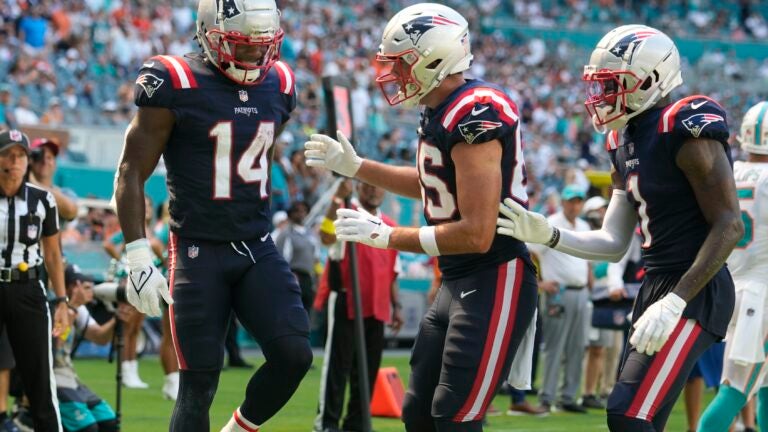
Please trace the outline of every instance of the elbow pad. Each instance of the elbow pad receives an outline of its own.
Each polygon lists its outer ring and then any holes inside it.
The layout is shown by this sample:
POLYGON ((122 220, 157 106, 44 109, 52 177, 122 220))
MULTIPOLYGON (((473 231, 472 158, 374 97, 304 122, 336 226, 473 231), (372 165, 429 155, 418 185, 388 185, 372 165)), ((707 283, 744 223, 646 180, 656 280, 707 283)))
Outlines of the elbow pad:
POLYGON ((631 243, 632 234, 637 223, 637 218, 634 207, 628 200, 624 190, 614 190, 604 218, 602 227, 598 230, 579 232, 567 230, 560 230, 560 239, 554 249, 567 254, 585 259, 616 262, 622 258, 631 243))

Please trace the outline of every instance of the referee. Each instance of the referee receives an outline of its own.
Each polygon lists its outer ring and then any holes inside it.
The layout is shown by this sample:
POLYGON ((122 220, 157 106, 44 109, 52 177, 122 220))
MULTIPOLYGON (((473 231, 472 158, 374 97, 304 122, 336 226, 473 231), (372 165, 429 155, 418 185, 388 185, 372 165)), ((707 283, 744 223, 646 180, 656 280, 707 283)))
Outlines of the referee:
POLYGON ((28 167, 29 138, 19 131, 11 129, 0 133, 0 333, 5 326, 16 360, 17 368, 30 402, 35 432, 62 431, 53 377, 51 336, 58 337, 68 329, 68 310, 58 229, 58 216, 53 194, 24 181, 28 167), (56 294, 53 332, 51 330, 51 318, 45 289, 39 278, 44 263, 51 280, 51 285, 56 294))

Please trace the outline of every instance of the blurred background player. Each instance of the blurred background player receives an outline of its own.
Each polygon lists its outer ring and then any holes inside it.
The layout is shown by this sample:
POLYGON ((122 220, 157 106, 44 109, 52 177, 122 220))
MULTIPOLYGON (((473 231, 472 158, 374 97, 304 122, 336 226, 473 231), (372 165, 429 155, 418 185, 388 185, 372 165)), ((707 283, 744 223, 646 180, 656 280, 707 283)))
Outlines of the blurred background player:
POLYGON ((715 398, 706 409, 700 421, 698 431, 709 432, 727 431, 737 414, 751 397, 758 395, 757 415, 759 430, 768 430, 768 383, 766 379, 766 369, 763 365, 768 350, 765 341, 768 331, 768 268, 766 261, 768 250, 768 101, 762 101, 749 109, 743 119, 738 139, 747 155, 747 162, 738 161, 734 165, 734 174, 745 231, 728 260, 736 288, 736 301, 735 312, 728 328, 722 383, 715 398))
POLYGON ((280 14, 273 0, 247 0, 199 1, 196 36, 203 52, 178 56, 157 55, 145 60, 135 84, 135 102, 139 109, 127 131, 116 184, 117 209, 125 238, 130 275, 127 299, 142 312, 160 316, 160 297, 170 303, 171 322, 180 368, 179 393, 169 429, 173 431, 209 431, 209 412, 223 364, 223 342, 232 312, 259 343, 266 360, 249 381, 243 402, 235 411, 223 431, 253 431, 270 418, 289 400, 312 363, 308 318, 301 301, 301 293, 291 269, 277 251, 269 234, 270 149, 297 104, 292 70, 278 59, 284 34, 280 26, 280 14), (171 299, 165 279, 154 264, 144 225, 144 184, 163 155, 170 195, 170 239, 169 256, 171 299))
POLYGON ((502 205, 499 231, 526 241, 545 244, 558 250, 588 259, 618 261, 628 248, 635 225, 639 219, 643 240, 643 256, 647 272, 633 310, 633 330, 623 358, 618 380, 607 402, 608 424, 611 431, 662 431, 690 372, 701 353, 724 336, 733 307, 735 288, 724 261, 744 233, 734 184, 725 112, 719 104, 706 96, 696 95, 673 100, 668 94, 682 83, 679 53, 673 41, 656 29, 639 24, 614 28, 598 42, 583 75, 588 87, 587 110, 597 131, 609 131, 606 147, 613 165, 612 179, 614 191, 601 229, 588 232, 575 232, 553 228, 543 216, 530 212, 510 199, 502 205))
POLYGON ((494 394, 508 374, 513 357, 534 316, 537 286, 534 268, 524 243, 494 233, 499 197, 527 201, 520 126, 517 107, 501 87, 478 80, 466 79, 463 74, 470 66, 472 58, 467 20, 448 6, 424 2, 401 10, 387 23, 377 57, 384 69, 376 80, 389 104, 424 105, 418 135, 417 167, 392 166, 359 157, 343 134, 337 134, 338 141, 324 135, 313 135, 305 145, 307 165, 326 168, 407 197, 422 199, 428 227, 393 227, 365 211, 340 209, 335 226, 337 239, 358 242, 378 248, 387 248, 438 256, 443 282, 420 327, 411 358, 411 376, 401 415, 407 431, 482 431, 482 419, 494 394))

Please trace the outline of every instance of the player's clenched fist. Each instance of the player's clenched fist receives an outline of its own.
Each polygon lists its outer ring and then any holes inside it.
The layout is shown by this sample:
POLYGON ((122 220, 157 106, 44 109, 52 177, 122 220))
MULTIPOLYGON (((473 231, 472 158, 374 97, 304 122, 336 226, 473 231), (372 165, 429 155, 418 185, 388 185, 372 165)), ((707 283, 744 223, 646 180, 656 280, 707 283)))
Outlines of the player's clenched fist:
POLYGON ((305 142, 305 151, 306 165, 313 167, 320 167, 328 169, 347 177, 354 177, 358 170, 362 162, 362 158, 358 156, 347 138, 341 131, 337 131, 337 135, 338 141, 326 135, 320 134, 312 134, 309 141, 305 142))
POLYGON ((160 305, 160 298, 164 299, 169 306, 174 303, 169 291, 167 283, 165 278, 152 262, 152 252, 148 240, 143 238, 134 241, 126 245, 127 256, 129 268, 129 278, 126 295, 128 300, 137 310, 150 316, 161 316, 162 312, 160 305))

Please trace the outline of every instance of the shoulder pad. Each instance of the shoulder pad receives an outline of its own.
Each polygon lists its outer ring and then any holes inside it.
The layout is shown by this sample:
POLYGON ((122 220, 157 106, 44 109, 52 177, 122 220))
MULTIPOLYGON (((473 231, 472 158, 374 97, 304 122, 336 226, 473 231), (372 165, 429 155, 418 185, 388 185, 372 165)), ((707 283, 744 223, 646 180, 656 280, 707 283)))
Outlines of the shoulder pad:
POLYGON ((293 71, 290 66, 286 63, 282 61, 277 61, 274 65, 274 69, 276 70, 279 80, 279 88, 281 93, 289 95, 293 95, 295 92, 295 77, 293 71))
POLYGON ((717 102, 707 96, 696 95, 681 99, 667 107, 662 113, 658 129, 659 133, 670 133, 685 138, 710 138, 722 141, 727 140, 729 133, 725 111, 717 102))
POLYGON ((509 133, 513 133, 518 121, 518 111, 516 106, 506 94, 497 89, 486 87, 474 87, 460 94, 446 109, 441 119, 441 125, 446 130, 451 142, 481 143, 497 139, 509 133))

